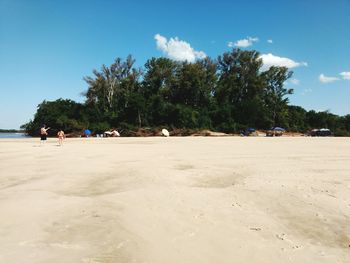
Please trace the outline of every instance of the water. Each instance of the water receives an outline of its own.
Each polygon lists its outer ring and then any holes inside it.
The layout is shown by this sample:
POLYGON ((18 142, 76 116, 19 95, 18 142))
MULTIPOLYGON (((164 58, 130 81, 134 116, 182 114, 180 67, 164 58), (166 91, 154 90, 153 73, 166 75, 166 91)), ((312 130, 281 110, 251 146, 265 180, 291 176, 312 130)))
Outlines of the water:
POLYGON ((23 133, 4 133, 0 132, 0 139, 3 138, 19 139, 22 138, 28 138, 31 136, 27 136, 23 133))

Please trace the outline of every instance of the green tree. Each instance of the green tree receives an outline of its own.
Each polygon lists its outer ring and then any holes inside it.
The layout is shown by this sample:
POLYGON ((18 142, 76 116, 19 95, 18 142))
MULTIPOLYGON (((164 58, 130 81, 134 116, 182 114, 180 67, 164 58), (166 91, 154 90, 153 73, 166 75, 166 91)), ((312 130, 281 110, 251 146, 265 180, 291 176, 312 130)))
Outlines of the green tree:
POLYGON ((102 66, 101 71, 93 70, 94 77, 85 77, 84 79, 88 85, 88 90, 82 94, 86 97, 86 103, 89 107, 94 108, 99 114, 101 120, 110 123, 113 127, 121 121, 126 121, 135 123, 137 122, 141 123, 141 109, 136 110, 138 112, 137 117, 130 113, 136 111, 130 108, 141 105, 141 103, 129 105, 129 101, 135 97, 133 94, 139 90, 139 79, 141 75, 141 71, 133 67, 135 61, 130 54, 124 62, 121 58, 115 59, 114 63, 108 67, 104 65, 102 66))
POLYGON ((262 98, 261 98, 263 87, 262 79, 260 75, 260 70, 262 66, 262 62, 257 51, 245 51, 238 49, 234 49, 230 52, 227 52, 218 57, 218 63, 219 77, 216 90, 214 92, 216 100, 219 106, 217 114, 228 114, 226 121, 230 123, 237 123, 238 125, 234 125, 235 128, 239 128, 242 126, 253 126, 259 123, 261 116, 262 98), (224 112, 220 112, 222 108, 224 112))
POLYGON ((191 128, 197 127, 198 128, 211 128, 210 112, 213 101, 213 94, 217 78, 216 71, 216 64, 208 58, 203 60, 192 63, 183 62, 178 67, 176 74, 176 80, 170 90, 170 101, 175 105, 179 112, 179 116, 181 125, 191 128))
POLYGON ((44 124, 51 128, 48 133, 55 135, 59 129, 63 129, 64 131, 68 133, 79 130, 82 130, 86 124, 81 121, 82 114, 83 110, 83 105, 80 104, 68 99, 60 99, 51 102, 49 101, 44 101, 38 105, 36 113, 33 120, 23 126, 26 130, 27 133, 33 136, 39 135, 40 127, 44 124))
POLYGON ((288 119, 288 106, 289 99, 287 95, 293 94, 293 89, 289 89, 284 87, 284 82, 292 76, 293 72, 289 71, 286 67, 278 67, 272 66, 266 71, 262 73, 262 75, 264 82, 264 112, 266 112, 271 126, 284 126, 288 124, 287 117, 288 119))
POLYGON ((166 58, 152 58, 146 62, 145 67, 141 93, 145 101, 146 115, 147 124, 156 126, 163 125, 172 125, 175 118, 174 115, 174 108, 170 102, 171 92, 172 87, 175 83, 176 79, 176 73, 179 63, 166 58))
POLYGON ((274 126, 282 126, 290 130, 304 132, 312 128, 330 128, 335 135, 344 136, 350 134, 350 115, 338 116, 327 111, 323 112, 307 111, 301 107, 288 105, 290 96, 294 91, 284 86, 285 82, 293 75, 286 67, 271 67, 267 70, 263 70, 259 52, 234 49, 223 54, 215 61, 208 58, 191 63, 174 61, 167 58, 151 58, 145 64, 143 71, 134 67, 135 61, 130 54, 125 60, 118 58, 108 67, 104 65, 100 70, 93 70, 93 75, 84 78, 88 86, 84 94, 86 101, 82 104, 69 100, 59 99, 55 101, 44 101, 39 105, 33 120, 23 126, 30 135, 37 135, 42 124, 51 125, 53 135, 61 127, 67 132, 75 132, 87 127, 99 133, 111 128, 135 129, 144 126, 155 127, 164 126, 188 129, 208 128, 228 132, 236 132, 246 127, 267 128, 274 126))
POLYGON ((294 106, 290 105, 289 107, 288 105, 288 127, 285 127, 292 131, 306 132, 309 128, 307 122, 307 116, 306 118, 307 111, 301 107, 299 106, 294 106))

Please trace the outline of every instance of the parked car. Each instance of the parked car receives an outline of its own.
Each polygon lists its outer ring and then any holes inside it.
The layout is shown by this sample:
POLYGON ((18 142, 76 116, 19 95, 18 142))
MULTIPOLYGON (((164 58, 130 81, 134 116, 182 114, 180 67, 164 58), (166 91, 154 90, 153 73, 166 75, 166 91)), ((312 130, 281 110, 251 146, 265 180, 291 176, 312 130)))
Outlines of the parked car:
POLYGON ((282 136, 285 131, 285 129, 280 127, 274 127, 266 131, 266 136, 270 137, 277 136, 282 136))
POLYGON ((318 136, 324 137, 327 136, 332 136, 332 134, 330 130, 326 128, 323 128, 319 129, 314 129, 309 132, 308 135, 313 137, 318 136))
POLYGON ((247 129, 242 131, 241 134, 241 136, 258 136, 258 134, 256 130, 257 129, 251 128, 247 128, 247 129))

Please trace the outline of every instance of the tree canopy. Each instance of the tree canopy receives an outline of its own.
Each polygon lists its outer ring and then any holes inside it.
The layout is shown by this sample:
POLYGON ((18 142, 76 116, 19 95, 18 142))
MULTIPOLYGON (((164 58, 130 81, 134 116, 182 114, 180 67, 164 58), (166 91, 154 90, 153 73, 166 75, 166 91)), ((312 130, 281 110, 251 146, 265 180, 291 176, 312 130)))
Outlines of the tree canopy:
POLYGON ((81 93, 85 98, 85 103, 78 103, 68 99, 60 99, 50 102, 44 101, 39 105, 33 120, 22 126, 31 135, 37 135, 40 125, 45 124, 51 127, 53 132, 61 128, 68 132, 76 132, 88 127, 97 133, 111 128, 136 129, 143 127, 161 127, 189 129, 208 129, 227 132, 236 132, 249 127, 261 129, 267 129, 276 126, 280 126, 293 131, 304 132, 312 128, 328 128, 340 135, 350 135, 350 115, 344 116, 339 116, 326 112, 307 111, 301 107, 289 105, 289 95, 293 94, 293 90, 285 86, 286 81, 292 76, 293 72, 284 67, 273 66, 267 69, 263 69, 263 64, 258 51, 247 51, 239 49, 234 49, 221 55, 215 60, 207 58, 193 62, 180 62, 161 57, 148 59, 142 69, 135 68, 135 59, 130 55, 124 60, 118 57, 110 66, 102 65, 100 70, 93 70, 93 75, 84 77, 87 84, 87 90, 81 93))

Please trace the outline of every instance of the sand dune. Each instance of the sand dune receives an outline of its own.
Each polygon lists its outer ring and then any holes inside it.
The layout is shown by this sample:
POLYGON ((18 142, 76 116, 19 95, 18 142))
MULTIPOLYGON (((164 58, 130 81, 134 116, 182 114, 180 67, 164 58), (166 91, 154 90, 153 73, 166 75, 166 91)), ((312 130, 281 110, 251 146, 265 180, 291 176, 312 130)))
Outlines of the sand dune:
POLYGON ((51 139, 41 148, 38 139, 0 139, 0 262, 12 263, 32 263, 61 262, 70 263, 145 262, 150 263, 263 262, 350 262, 350 138, 308 138, 174 137, 168 138, 155 137, 151 138, 131 138, 67 139, 63 147, 57 147, 57 140, 51 139))

